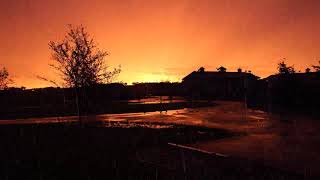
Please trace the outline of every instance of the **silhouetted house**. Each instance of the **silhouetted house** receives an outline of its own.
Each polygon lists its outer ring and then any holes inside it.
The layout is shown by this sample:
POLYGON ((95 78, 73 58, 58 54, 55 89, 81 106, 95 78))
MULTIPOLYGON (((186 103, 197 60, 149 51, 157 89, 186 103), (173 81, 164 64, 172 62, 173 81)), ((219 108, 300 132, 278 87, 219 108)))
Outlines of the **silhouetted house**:
POLYGON ((199 70, 195 71, 184 77, 182 82, 184 90, 186 95, 195 98, 223 99, 228 100, 243 100, 246 93, 247 97, 249 96, 253 96, 255 88, 257 81, 260 78, 250 73, 242 72, 240 68, 237 72, 233 72, 219 71, 204 71, 204 69, 199 70))
POLYGON ((267 106, 268 110, 272 111, 281 108, 281 109, 286 108, 296 108, 300 110, 307 109, 311 110, 316 109, 320 107, 320 73, 314 72, 307 72, 305 73, 279 74, 272 75, 264 79, 266 83, 266 91, 265 102, 267 106))

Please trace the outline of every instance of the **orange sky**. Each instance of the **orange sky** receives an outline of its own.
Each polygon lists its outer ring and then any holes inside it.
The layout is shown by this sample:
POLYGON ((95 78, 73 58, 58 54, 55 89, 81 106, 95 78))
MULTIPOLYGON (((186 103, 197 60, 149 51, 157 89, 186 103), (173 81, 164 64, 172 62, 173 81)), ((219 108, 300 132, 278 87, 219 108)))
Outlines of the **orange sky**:
POLYGON ((48 45, 49 40, 59 40, 65 32, 66 24, 85 25, 90 34, 93 35, 100 48, 109 51, 110 55, 107 59, 111 67, 122 66, 122 72, 117 80, 129 83, 139 81, 180 81, 182 77, 203 65, 208 70, 215 70, 218 66, 222 65, 234 72, 239 66, 246 70, 250 70, 257 75, 263 77, 276 72, 276 66, 280 58, 286 57, 288 65, 294 64, 295 68, 303 71, 306 67, 316 63, 320 56, 320 22, 320 1, 313 0, 181 0, 51 0, 0 0, 0 20, 1 24, 0 33, 0 66, 5 66, 11 74, 16 86, 37 87, 50 86, 50 84, 37 79, 35 75, 41 75, 53 79, 57 79, 55 72, 47 65, 52 62, 48 45))

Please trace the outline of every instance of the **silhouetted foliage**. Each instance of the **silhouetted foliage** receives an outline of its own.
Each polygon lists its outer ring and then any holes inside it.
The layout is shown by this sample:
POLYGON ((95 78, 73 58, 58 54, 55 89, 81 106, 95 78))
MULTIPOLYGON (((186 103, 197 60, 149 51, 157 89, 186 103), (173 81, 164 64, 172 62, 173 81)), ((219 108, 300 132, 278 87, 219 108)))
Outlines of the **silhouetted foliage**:
POLYGON ((320 72, 320 62, 319 60, 319 65, 314 65, 312 66, 316 72, 320 72))
POLYGON ((12 81, 9 77, 9 73, 5 67, 4 66, 1 70, 0 68, 0 90, 7 88, 10 83, 12 83, 12 81))
POLYGON ((278 73, 281 74, 290 74, 295 73, 295 71, 293 67, 294 66, 287 66, 287 64, 283 61, 281 61, 278 65, 278 73))
POLYGON ((120 68, 116 68, 112 71, 107 71, 107 66, 105 61, 105 57, 109 54, 107 52, 102 50, 98 49, 96 44, 86 31, 86 30, 82 25, 75 27, 69 24, 69 29, 64 39, 56 42, 52 41, 49 42, 49 47, 52 51, 52 56, 55 63, 50 65, 59 71, 66 85, 70 87, 79 87, 90 86, 95 84, 104 83, 110 83, 114 77, 120 73, 120 68))
POLYGON ((226 72, 227 69, 225 67, 221 66, 222 67, 217 68, 218 72, 226 72))

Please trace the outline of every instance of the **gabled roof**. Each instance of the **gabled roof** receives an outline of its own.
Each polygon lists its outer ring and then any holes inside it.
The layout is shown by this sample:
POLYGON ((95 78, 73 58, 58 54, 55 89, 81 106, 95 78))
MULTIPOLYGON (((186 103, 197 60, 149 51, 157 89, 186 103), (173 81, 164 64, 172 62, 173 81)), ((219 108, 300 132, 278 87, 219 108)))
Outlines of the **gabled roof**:
POLYGON ((197 78, 240 78, 247 77, 255 79, 259 79, 259 77, 252 74, 253 73, 241 72, 226 72, 210 71, 202 72, 194 71, 182 79, 184 81, 188 79, 197 78))

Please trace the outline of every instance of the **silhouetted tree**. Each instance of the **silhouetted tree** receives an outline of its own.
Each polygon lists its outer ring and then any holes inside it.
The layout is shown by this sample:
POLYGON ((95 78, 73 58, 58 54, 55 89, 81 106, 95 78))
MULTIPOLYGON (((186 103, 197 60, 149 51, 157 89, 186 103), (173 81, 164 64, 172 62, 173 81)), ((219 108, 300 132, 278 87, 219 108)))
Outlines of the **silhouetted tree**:
POLYGON ((4 66, 1 70, 0 68, 0 90, 2 90, 8 87, 9 84, 13 82, 12 81, 9 77, 9 73, 5 67, 4 66))
MULTIPOLYGON (((116 68, 112 71, 107 70, 108 67, 106 63, 105 58, 108 54, 107 52, 99 49, 93 39, 82 25, 76 26, 69 25, 68 28, 69 28, 63 40, 54 42, 55 41, 49 41, 49 47, 52 52, 52 57, 54 61, 50 66, 57 70, 60 74, 64 82, 64 86, 73 87, 75 91, 75 98, 77 110, 78 115, 83 112, 87 112, 89 109, 89 102, 87 94, 85 93, 86 87, 104 83, 110 83, 113 79, 116 76, 121 72, 120 67, 116 68)), ((59 84, 55 82, 44 78, 38 77, 41 79, 48 81, 52 83, 59 84)), ((80 121, 80 115, 79 118, 80 121)))
POLYGON ((58 71, 59 71, 65 84, 70 87, 80 87, 89 86, 100 83, 107 83, 111 82, 114 77, 120 73, 120 68, 117 68, 112 71, 107 71, 107 66, 105 61, 105 57, 109 54, 107 52, 102 50, 98 49, 96 44, 92 38, 88 34, 83 26, 75 26, 69 25, 69 29, 64 39, 61 41, 56 42, 52 41, 49 42, 49 47, 52 51, 52 56, 55 63, 50 65, 58 71))
POLYGON ((287 66, 285 62, 283 61, 281 61, 278 65, 278 73, 281 74, 288 74, 295 73, 295 71, 293 67, 291 66, 287 66))
POLYGON ((320 62, 319 60, 319 65, 314 65, 312 66, 316 72, 320 72, 320 62))
POLYGON ((222 67, 217 68, 218 72, 226 72, 227 69, 225 67, 221 66, 222 67))

